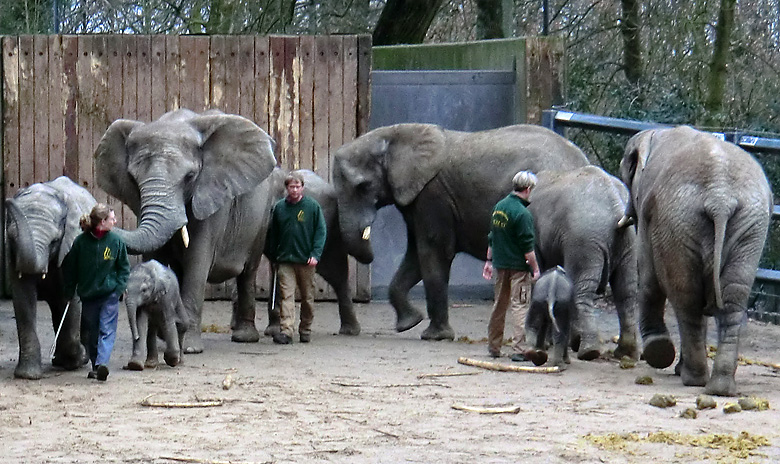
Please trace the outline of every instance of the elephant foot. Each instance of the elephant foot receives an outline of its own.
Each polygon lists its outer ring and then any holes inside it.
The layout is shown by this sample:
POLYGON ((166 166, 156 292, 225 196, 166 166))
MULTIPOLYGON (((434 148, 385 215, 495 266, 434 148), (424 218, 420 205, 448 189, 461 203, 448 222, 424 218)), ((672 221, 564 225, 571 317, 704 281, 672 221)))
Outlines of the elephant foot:
POLYGON ((634 360, 639 360, 639 350, 636 342, 630 343, 626 343, 620 340, 613 354, 616 359, 622 359, 625 355, 634 360))
POLYGON ((436 341, 443 340, 454 340, 454 330, 448 325, 441 327, 434 327, 433 325, 429 325, 429 327, 425 329, 421 335, 421 339, 426 340, 432 340, 436 341))
MULTIPOLYGON (((408 330, 414 327, 419 324, 423 320, 423 316, 418 312, 414 311, 407 315, 398 318, 396 325, 396 332, 403 332, 408 330)), ((429 327, 426 331, 431 329, 429 327)))
POLYGON ((578 350, 577 359, 585 361, 591 361, 597 359, 601 356, 601 343, 595 342, 581 343, 578 350))
POLYGON ((572 335, 570 342, 570 347, 572 351, 577 352, 579 351, 579 349, 581 342, 581 336, 578 334, 574 334, 576 335, 572 335))
POLYGON ((242 328, 234 330, 232 334, 231 341, 239 343, 256 343, 259 341, 260 337, 259 331, 253 326, 247 326, 242 328))
POLYGON ((30 380, 40 380, 43 376, 42 372, 42 368, 40 364, 36 365, 30 364, 18 364, 14 371, 14 377, 16 378, 30 380))
POLYGON ((171 367, 175 367, 180 364, 181 360, 181 359, 177 352, 176 354, 171 354, 165 353, 163 356, 166 364, 171 367))
POLYGON ((360 334, 361 330, 360 324, 356 322, 352 323, 342 323, 340 327, 339 334, 342 335, 347 335, 356 336, 360 334))
POLYGON ((131 360, 122 368, 126 370, 137 371, 143 371, 145 366, 140 361, 131 359, 131 360))
POLYGON ((189 354, 197 354, 202 353, 204 348, 203 343, 201 337, 201 331, 200 327, 196 327, 191 330, 189 330, 185 333, 183 343, 183 349, 184 353, 189 354))
POLYGON ((531 349, 526 351, 522 354, 536 366, 540 366, 545 364, 548 359, 548 355, 545 351, 537 349, 531 349))
POLYGON ((647 363, 652 367, 659 369, 665 368, 671 365, 674 361, 676 354, 674 345, 668 335, 655 335, 646 337, 642 356, 647 363))
POLYGON ((735 379, 733 377, 725 375, 721 376, 717 376, 713 375, 711 379, 706 383, 705 392, 706 394, 718 396, 727 396, 732 397, 737 395, 737 391, 735 379))
POLYGON ((277 323, 269 323, 269 325, 265 328, 264 332, 264 336, 272 336, 276 334, 280 333, 280 325, 277 321, 277 323))
POLYGON ((144 363, 144 367, 148 369, 155 369, 158 367, 159 363, 157 357, 153 357, 155 358, 147 358, 147 359, 144 363))
POLYGON ((78 369, 84 365, 89 361, 85 348, 80 344, 78 344, 77 348, 68 352, 56 352, 52 362, 53 366, 62 368, 66 370, 74 370, 78 369))

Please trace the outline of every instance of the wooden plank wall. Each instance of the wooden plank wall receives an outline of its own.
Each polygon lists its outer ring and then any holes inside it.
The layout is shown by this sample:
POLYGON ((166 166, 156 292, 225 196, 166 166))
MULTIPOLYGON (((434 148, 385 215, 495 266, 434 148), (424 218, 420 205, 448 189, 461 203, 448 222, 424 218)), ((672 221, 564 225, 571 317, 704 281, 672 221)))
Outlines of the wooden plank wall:
MULTIPOLYGON (((66 175, 92 192, 98 201, 107 202, 115 207, 122 227, 133 229, 137 221, 132 212, 97 187, 92 154, 108 125, 120 117, 148 122, 175 108, 188 108, 198 112, 213 108, 247 117, 269 133, 277 141, 277 161, 287 169, 309 168, 330 181, 330 152, 367 130, 371 45, 370 36, 161 36, 122 35, 42 36, 2 36, 2 143, 4 195, 10 197, 21 187, 66 175)), ((367 266, 359 266, 351 259, 351 280, 356 300, 370 299, 370 274, 367 266)), ((233 283, 213 286, 206 294, 211 298, 231 298, 233 283)), ((268 296, 268 268, 265 264, 257 277, 258 297, 268 296)), ((320 279, 317 284, 321 297, 335 298, 332 289, 320 279)))

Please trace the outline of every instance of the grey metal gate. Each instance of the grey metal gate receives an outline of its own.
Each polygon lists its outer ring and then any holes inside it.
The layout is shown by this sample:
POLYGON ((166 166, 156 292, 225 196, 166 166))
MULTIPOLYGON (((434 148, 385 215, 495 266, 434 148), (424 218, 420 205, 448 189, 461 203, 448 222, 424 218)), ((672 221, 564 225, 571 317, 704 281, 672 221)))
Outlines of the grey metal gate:
MULTIPOLYGON (((372 71, 370 129, 400 123, 413 122, 437 124, 447 129, 473 132, 515 124, 515 109, 514 105, 516 86, 514 71, 372 71)), ((400 213, 393 205, 380 209, 372 229, 372 240, 375 256, 372 266, 372 294, 374 298, 386 298, 389 282, 400 264, 406 249, 406 229, 400 213)), ((474 258, 461 253, 454 259, 450 280, 450 291, 451 295, 492 298, 492 285, 481 277, 482 263, 474 258)), ((412 292, 417 295, 422 295, 422 287, 420 283, 412 292)))

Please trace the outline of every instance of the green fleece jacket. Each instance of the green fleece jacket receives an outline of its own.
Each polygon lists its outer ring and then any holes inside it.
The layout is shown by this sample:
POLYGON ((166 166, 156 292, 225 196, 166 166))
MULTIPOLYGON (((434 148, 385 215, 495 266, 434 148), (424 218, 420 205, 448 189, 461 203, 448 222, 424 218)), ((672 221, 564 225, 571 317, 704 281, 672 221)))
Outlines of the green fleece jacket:
POLYGON ((63 263, 65 286, 65 296, 71 298, 76 291, 82 300, 93 300, 107 296, 114 292, 120 295, 125 291, 130 271, 130 267, 125 244, 115 233, 109 231, 103 237, 99 239, 89 232, 83 232, 75 240, 63 263))
POLYGON ((493 267, 497 269, 509 269, 525 271, 531 271, 531 267, 526 261, 525 254, 534 250, 535 243, 534 224, 532 216, 526 207, 530 203, 514 194, 510 194, 496 204, 492 214, 490 231, 488 237, 492 252, 493 267))
POLYGON ((268 242, 268 254, 274 262, 295 263, 307 263, 310 257, 320 260, 326 240, 326 224, 322 210, 318 202, 312 198, 305 196, 296 204, 288 202, 286 198, 279 200, 274 207, 268 242))

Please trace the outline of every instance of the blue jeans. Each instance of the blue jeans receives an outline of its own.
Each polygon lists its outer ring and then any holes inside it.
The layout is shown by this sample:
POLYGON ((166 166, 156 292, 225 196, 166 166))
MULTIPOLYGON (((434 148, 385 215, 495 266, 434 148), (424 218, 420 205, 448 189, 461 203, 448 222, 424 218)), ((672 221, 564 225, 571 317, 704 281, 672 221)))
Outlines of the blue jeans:
POLYGON ((115 292, 103 298, 82 302, 82 321, 81 328, 85 336, 86 347, 92 364, 93 371, 98 365, 108 365, 112 350, 115 342, 118 322, 119 304, 118 296, 115 292))

